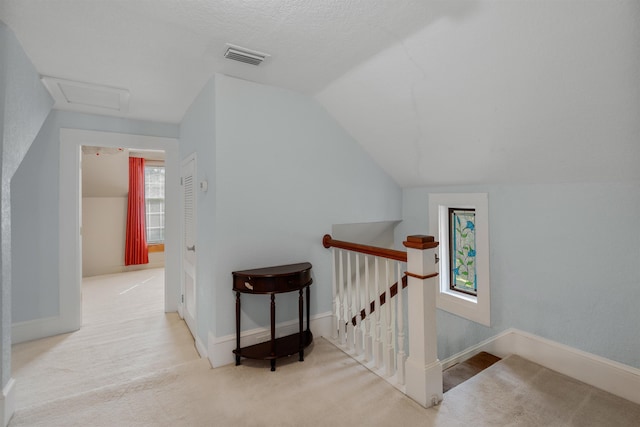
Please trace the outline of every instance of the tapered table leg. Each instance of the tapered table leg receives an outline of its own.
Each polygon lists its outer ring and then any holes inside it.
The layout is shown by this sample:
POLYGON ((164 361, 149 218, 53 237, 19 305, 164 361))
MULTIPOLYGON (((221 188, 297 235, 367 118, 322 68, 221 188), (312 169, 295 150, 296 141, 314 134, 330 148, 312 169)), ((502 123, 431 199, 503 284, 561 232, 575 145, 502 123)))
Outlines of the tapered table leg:
POLYGON ((299 291, 299 320, 299 361, 304 361, 304 344, 306 340, 303 333, 303 319, 304 317, 303 312, 304 302, 303 291, 301 288, 299 291))
POLYGON ((240 364, 240 357, 241 359, 240 353, 241 349, 240 344, 240 312, 241 314, 240 305, 240 292, 236 292, 236 353, 235 362, 236 366, 240 364))
POLYGON ((276 314, 275 301, 275 294, 271 294, 271 356, 273 357, 271 360, 271 371, 275 371, 277 369, 275 368, 276 362, 275 357, 276 353, 275 344, 275 318, 276 314))

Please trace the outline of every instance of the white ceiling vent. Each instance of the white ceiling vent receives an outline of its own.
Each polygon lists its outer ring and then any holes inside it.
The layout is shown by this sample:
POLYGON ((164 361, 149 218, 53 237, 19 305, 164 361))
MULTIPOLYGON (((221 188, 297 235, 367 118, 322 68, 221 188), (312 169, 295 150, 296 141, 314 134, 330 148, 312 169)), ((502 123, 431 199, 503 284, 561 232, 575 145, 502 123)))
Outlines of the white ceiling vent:
POLYGON ((227 49, 224 55, 225 58, 246 63, 254 65, 260 65, 264 60, 270 56, 268 54, 229 44, 227 44, 227 49))
POLYGON ((116 115, 123 115, 128 111, 129 101, 129 91, 125 89, 80 82, 61 79, 47 76, 42 76, 42 81, 54 99, 55 103, 54 108, 58 109, 116 115))

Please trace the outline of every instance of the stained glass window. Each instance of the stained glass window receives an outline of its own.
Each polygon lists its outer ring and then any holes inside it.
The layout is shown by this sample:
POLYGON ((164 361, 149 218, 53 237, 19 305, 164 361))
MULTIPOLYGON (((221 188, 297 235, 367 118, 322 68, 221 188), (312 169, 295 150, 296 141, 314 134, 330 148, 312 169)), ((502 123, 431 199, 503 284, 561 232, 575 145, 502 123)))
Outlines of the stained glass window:
POLYGON ((475 209, 467 209, 449 208, 449 265, 451 269, 450 276, 450 289, 476 296, 477 294, 476 256, 475 213, 475 209))

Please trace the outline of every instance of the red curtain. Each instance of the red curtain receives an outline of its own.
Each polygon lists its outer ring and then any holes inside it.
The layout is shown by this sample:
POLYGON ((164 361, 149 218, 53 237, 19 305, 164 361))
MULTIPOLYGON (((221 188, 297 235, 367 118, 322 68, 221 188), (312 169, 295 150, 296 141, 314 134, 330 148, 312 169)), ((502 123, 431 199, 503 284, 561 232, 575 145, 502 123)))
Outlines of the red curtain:
POLYGON ((125 251, 125 265, 148 264, 148 249, 146 239, 145 212, 145 198, 144 189, 145 185, 144 174, 145 158, 129 157, 129 187, 128 206, 125 251))

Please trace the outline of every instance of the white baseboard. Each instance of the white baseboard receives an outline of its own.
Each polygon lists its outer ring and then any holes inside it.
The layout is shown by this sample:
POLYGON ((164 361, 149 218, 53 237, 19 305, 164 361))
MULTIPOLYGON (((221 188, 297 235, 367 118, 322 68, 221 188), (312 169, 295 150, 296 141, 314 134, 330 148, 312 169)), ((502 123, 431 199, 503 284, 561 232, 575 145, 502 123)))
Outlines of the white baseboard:
MULTIPOLYGON (((235 356, 232 351, 236 348, 236 335, 234 334, 221 337, 216 337, 209 333, 209 344, 208 353, 210 362, 213 368, 235 363, 235 356)), ((332 312, 319 314, 311 317, 310 328, 315 338, 322 337, 329 337, 331 334, 331 328, 332 312)), ((255 344, 266 341, 270 339, 270 330, 267 328, 257 328, 241 332, 241 347, 255 344)), ((285 336, 297 332, 299 325, 298 320, 292 320, 276 325, 276 337, 285 336)))
POLYGON ((11 344, 15 344, 51 336, 58 335, 64 333, 72 332, 78 329, 69 324, 67 320, 59 316, 45 318, 22 322, 19 322, 12 324, 12 329, 11 344))
POLYGON ((1 412, 0 417, 3 421, 2 427, 6 427, 14 413, 15 409, 15 405, 14 388, 15 380, 11 377, 4 387, 2 391, 2 395, 0 398, 2 401, 0 405, 0 410, 1 412))
POLYGON ((195 341, 195 346, 197 351, 201 358, 207 358, 207 348, 199 337, 196 337, 194 341, 195 341))
POLYGON ((443 370, 482 351, 488 352, 502 358, 514 354, 558 372, 618 396, 640 405, 640 369, 635 368, 589 353, 516 329, 511 328, 499 334, 447 359, 442 362, 443 370))
POLYGON ((150 260, 153 253, 149 253, 150 259, 148 264, 140 264, 125 266, 124 264, 103 266, 99 266, 96 268, 90 268, 84 265, 83 266, 82 278, 98 276, 115 274, 152 269, 164 268, 165 266, 164 256, 158 260, 150 260))
POLYGON ((483 351, 490 353, 501 358, 514 354, 512 342, 515 336, 514 333, 518 331, 513 329, 509 329, 495 336, 483 341, 456 354, 442 361, 443 369, 446 369, 456 364, 466 360, 483 351))

